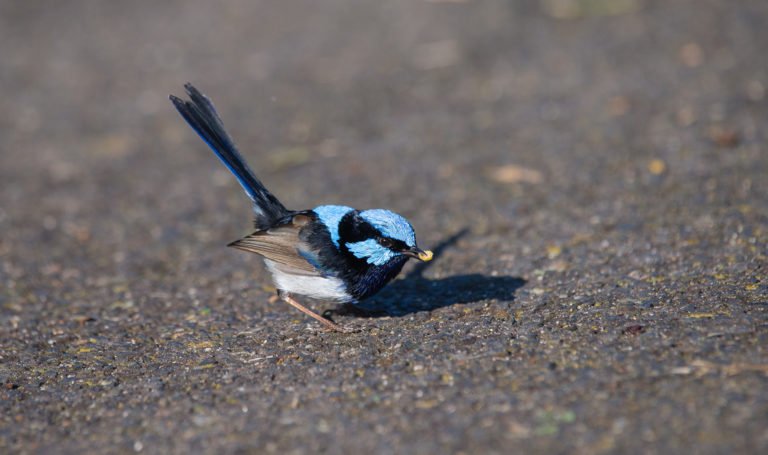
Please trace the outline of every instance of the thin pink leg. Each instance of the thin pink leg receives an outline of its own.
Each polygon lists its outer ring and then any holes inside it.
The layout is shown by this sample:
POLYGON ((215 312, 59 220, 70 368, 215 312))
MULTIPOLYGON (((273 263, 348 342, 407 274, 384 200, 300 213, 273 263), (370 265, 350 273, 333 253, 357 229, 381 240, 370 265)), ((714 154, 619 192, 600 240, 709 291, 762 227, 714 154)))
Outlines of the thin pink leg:
POLYGON ((343 327, 322 316, 317 314, 304 306, 291 297, 288 293, 280 292, 278 295, 282 300, 305 314, 315 319, 331 330, 343 333, 352 333, 354 330, 343 327))

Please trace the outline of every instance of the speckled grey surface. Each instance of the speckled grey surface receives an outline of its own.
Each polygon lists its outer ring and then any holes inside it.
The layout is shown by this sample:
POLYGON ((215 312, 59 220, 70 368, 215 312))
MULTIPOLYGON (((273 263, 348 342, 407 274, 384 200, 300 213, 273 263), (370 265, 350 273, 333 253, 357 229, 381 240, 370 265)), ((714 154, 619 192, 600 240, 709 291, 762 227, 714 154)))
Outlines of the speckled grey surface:
POLYGON ((768 2, 695 0, 381 1, 309 1, 209 2, 2 2, 0 15, 0 453, 246 453, 250 452, 501 453, 756 453, 768 450, 768 292, 766 250, 768 239, 768 2), (441 256, 425 269, 407 268, 403 276, 367 305, 371 315, 341 314, 335 320, 365 329, 351 336, 329 333, 282 303, 270 303, 269 279, 257 258, 223 246, 249 230, 249 204, 235 182, 175 113, 166 98, 190 80, 215 100, 227 126, 262 179, 292 209, 332 203, 395 209, 413 221, 422 246, 441 246, 441 256))

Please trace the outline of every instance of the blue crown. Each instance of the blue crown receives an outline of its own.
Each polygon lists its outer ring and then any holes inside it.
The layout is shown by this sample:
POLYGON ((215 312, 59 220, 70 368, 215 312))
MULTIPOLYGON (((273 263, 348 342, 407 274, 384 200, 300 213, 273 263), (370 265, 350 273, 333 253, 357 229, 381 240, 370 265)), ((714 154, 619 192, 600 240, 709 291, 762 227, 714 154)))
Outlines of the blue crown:
POLYGON ((360 216, 374 227, 385 236, 405 242, 410 247, 416 247, 415 231, 409 222, 402 216, 391 211, 383 209, 371 209, 360 212, 360 216))

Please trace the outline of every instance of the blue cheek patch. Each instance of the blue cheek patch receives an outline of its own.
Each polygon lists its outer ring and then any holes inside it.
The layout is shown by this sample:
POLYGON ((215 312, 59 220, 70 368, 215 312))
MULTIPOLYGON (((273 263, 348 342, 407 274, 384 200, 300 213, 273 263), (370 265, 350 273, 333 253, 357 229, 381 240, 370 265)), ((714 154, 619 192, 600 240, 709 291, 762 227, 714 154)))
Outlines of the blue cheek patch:
POLYGON ((356 257, 360 259, 365 259, 368 263, 380 266, 385 264, 391 259, 398 255, 398 254, 382 246, 374 239, 369 239, 364 241, 352 243, 347 243, 346 245, 350 252, 356 257))
POLYGON ((330 234, 331 239, 335 246, 339 249, 339 224, 341 220, 346 214, 354 209, 346 206, 332 205, 324 205, 314 208, 313 210, 318 216, 320 220, 327 228, 330 234))

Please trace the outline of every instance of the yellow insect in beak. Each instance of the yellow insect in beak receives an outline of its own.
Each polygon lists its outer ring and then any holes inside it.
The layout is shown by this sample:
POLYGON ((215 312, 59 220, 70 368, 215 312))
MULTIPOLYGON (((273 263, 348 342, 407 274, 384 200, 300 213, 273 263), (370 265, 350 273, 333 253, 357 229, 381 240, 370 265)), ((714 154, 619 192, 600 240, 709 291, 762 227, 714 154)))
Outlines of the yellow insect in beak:
POLYGON ((434 256, 432 251, 428 250, 426 250, 418 253, 418 259, 424 262, 427 262, 432 260, 434 256))
POLYGON ((418 248, 414 247, 407 250, 403 251, 403 254, 420 260, 424 262, 427 262, 432 260, 434 256, 433 252, 429 250, 422 250, 418 248))

